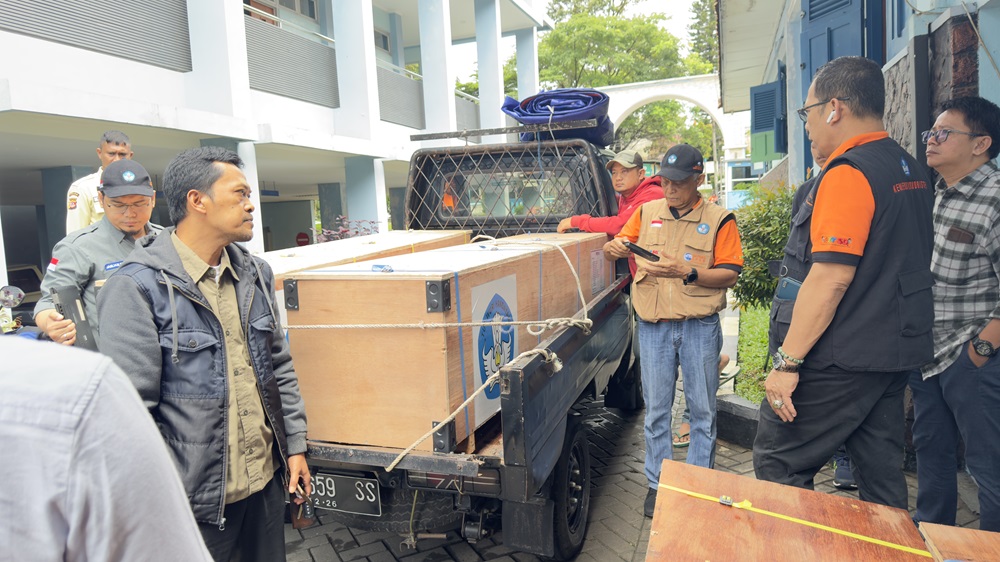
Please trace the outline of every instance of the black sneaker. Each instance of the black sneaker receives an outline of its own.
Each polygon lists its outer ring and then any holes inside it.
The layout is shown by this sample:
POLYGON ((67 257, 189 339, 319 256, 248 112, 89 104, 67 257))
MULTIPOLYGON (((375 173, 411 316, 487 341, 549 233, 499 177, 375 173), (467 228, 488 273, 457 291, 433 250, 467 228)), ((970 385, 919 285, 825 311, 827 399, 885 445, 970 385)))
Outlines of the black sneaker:
POLYGON ((657 488, 649 488, 644 503, 644 515, 647 517, 653 517, 655 506, 657 494, 657 488))
POLYGON ((853 476, 851 468, 851 462, 849 457, 845 452, 839 451, 834 455, 833 460, 835 469, 833 483, 836 488, 844 490, 854 490, 858 488, 857 484, 853 476))

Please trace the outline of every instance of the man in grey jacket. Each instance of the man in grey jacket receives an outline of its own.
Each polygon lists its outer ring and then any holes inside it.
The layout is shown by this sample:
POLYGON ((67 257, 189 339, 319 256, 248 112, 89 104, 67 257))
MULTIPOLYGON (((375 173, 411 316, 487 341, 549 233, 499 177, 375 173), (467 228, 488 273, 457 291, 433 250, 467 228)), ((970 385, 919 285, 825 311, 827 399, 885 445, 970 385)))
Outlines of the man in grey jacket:
POLYGON ((214 146, 183 151, 166 167, 163 194, 176 229, 168 229, 155 239, 145 239, 102 289, 98 300, 102 348, 130 377, 150 411, 175 460, 204 540, 215 560, 284 560, 284 501, 288 493, 300 492, 307 498, 312 489, 305 457, 306 419, 294 369, 274 304, 274 277, 266 263, 251 256, 241 244, 252 237, 253 218, 249 187, 238 155, 214 146))

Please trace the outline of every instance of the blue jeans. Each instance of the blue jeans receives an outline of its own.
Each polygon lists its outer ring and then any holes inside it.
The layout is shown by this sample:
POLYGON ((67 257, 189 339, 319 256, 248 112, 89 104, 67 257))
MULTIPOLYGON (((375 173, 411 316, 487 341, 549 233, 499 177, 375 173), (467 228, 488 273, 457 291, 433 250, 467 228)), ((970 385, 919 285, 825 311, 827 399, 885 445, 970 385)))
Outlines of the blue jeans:
POLYGON ((683 372, 685 399, 691 410, 690 443, 687 456, 687 464, 712 468, 714 464, 716 437, 716 395, 719 383, 718 363, 722 345, 721 327, 718 313, 704 318, 652 323, 640 320, 638 332, 642 370, 642 387, 646 408, 644 429, 646 446, 645 471, 650 487, 657 487, 662 459, 672 459, 671 409, 673 404, 678 364, 683 372))
POLYGON ((913 441, 917 456, 918 486, 916 520, 949 525, 955 525, 957 500, 957 448, 959 433, 966 444, 966 464, 979 486, 980 529, 1000 532, 1000 357, 994 356, 978 369, 969 357, 965 347, 959 358, 943 372, 925 381, 916 373, 910 380, 914 408, 913 441))

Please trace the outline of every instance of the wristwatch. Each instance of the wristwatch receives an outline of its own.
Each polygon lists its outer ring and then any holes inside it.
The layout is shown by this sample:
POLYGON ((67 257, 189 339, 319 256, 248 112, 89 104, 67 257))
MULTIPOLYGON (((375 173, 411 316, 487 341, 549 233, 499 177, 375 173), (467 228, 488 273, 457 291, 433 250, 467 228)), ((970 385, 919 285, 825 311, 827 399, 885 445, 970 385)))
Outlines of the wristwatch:
POLYGON ((786 360, 785 356, 779 351, 772 356, 773 364, 773 369, 780 372, 797 373, 799 370, 799 365, 786 360))
POLYGON ((998 352, 992 343, 977 336, 972 341, 973 348, 977 355, 984 357, 991 357, 998 352))
POLYGON ((693 284, 698 278, 698 273, 696 268, 692 268, 691 272, 683 278, 683 284, 686 285, 693 284))

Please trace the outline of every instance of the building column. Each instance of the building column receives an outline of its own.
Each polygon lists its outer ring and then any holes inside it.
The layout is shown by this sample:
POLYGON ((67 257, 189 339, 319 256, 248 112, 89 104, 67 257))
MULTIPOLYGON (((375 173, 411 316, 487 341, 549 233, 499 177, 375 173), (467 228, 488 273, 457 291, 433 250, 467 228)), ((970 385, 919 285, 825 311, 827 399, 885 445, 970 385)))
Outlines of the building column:
POLYGON ((539 89, 537 34, 536 28, 518 30, 515 34, 516 40, 516 54, 518 98, 522 100, 538 93, 539 89))
POLYGON ((397 13, 388 13, 390 25, 390 50, 393 64, 400 67, 406 67, 403 40, 403 24, 402 17, 397 13))
POLYGON ((978 24, 983 42, 989 53, 993 53, 993 60, 990 59, 982 45, 978 46, 979 88, 979 94, 994 102, 1000 101, 1000 96, 996 93, 1000 91, 1000 72, 994 67, 994 63, 1000 65, 1000 60, 997 55, 1000 51, 1000 34, 994 33, 984 33, 983 30, 994 29, 1000 29, 1000 1, 994 0, 979 1, 978 24))
POLYGON ((425 126, 427 132, 443 132, 457 130, 457 123, 455 101, 455 77, 451 64, 450 49, 452 41, 450 13, 450 0, 420 0, 418 5, 421 65, 421 73, 423 77, 425 126), (441 100, 451 100, 446 103, 441 100))
POLYGON ((388 231, 388 210, 386 204, 386 195, 384 173, 382 160, 367 156, 345 157, 346 191, 347 207, 346 214, 351 222, 357 225, 356 221, 371 221, 377 224, 379 233, 388 231))
POLYGON ((51 251, 55 244, 68 234, 65 230, 66 226, 67 196, 69 186, 75 181, 96 171, 95 168, 83 166, 64 166, 41 169, 44 207, 40 211, 38 216, 39 222, 38 239, 43 263, 48 263, 51 258, 51 251))
POLYGON ((243 172, 251 189, 251 202, 254 208, 252 214, 254 218, 253 231, 253 238, 244 244, 252 254, 259 254, 264 252, 263 228, 263 220, 261 212, 261 206, 255 147, 254 143, 250 141, 240 141, 229 138, 210 138, 200 140, 201 147, 212 146, 221 147, 236 153, 243 161, 243 172))
POLYGON ((187 6, 192 63, 193 70, 185 75, 186 104, 190 107, 209 112, 246 118, 252 117, 252 103, 250 94, 246 34, 242 0, 223 0, 210 2, 186 2, 187 6))
POLYGON ((328 230, 334 230, 340 226, 340 222, 338 217, 344 215, 340 183, 324 183, 318 185, 318 190, 321 228, 328 230))
POLYGON ((372 0, 334 1, 332 8, 337 68, 339 85, 340 108, 336 110, 336 128, 338 133, 364 139, 371 139, 373 126, 381 119, 378 101, 378 89, 372 4, 372 0))
MULTIPOLYGON (((479 97, 480 101, 480 127, 485 128, 494 128, 501 127, 505 124, 504 115, 500 110, 504 100, 503 81, 503 62, 500 56, 501 25, 499 0, 475 0, 475 22, 478 62, 479 97)), ((505 137, 501 135, 484 136, 483 142, 501 142, 505 137)))

